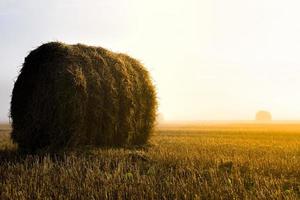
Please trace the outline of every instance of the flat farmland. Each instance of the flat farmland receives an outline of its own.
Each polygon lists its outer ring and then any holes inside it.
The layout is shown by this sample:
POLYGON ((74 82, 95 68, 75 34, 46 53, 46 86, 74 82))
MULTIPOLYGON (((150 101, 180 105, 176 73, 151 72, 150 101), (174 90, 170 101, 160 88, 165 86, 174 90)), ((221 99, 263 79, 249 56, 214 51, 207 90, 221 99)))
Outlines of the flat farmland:
POLYGON ((152 136, 149 145, 135 148, 103 148, 87 147, 70 150, 53 155, 43 153, 36 155, 26 155, 17 151, 16 145, 11 142, 9 135, 11 131, 9 125, 1 125, 0 130, 0 199, 155 199, 300 199, 300 124, 252 124, 248 123, 222 124, 202 124, 166 124, 158 126, 152 136))

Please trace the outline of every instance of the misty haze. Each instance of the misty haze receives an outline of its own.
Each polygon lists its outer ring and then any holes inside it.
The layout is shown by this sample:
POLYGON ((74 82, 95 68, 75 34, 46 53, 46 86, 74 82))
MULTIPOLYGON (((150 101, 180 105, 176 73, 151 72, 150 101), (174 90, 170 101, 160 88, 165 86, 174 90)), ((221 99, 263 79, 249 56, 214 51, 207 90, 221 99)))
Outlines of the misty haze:
POLYGON ((298 91, 300 87, 300 2, 296 0, 208 0, 204 1, 194 0, 43 0, 0 0, 0 162, 0 199, 10 200, 33 199, 41 200, 46 199, 142 199, 209 199, 283 199, 300 200, 300 95, 298 91))

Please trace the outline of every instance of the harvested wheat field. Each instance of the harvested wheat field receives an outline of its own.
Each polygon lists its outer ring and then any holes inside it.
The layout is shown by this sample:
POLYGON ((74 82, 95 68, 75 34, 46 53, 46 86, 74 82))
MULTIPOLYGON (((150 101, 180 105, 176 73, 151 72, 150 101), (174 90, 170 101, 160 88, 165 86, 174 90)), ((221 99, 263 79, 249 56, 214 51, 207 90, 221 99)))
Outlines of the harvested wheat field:
POLYGON ((76 150, 71 150, 53 155, 45 154, 39 154, 31 155, 18 153, 9 138, 10 129, 6 126, 0 126, 0 199, 154 199, 300 199, 300 124, 180 124, 159 125, 150 141, 149 145, 136 149, 83 147, 76 150))

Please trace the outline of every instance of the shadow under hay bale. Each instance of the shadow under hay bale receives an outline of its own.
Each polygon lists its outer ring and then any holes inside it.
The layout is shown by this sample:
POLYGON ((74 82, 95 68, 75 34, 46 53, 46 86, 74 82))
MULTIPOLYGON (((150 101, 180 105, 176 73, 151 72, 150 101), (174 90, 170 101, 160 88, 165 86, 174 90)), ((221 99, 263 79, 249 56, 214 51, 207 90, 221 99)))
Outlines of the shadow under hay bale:
POLYGON ((56 42, 52 42, 43 45, 31 52, 26 58, 14 87, 11 100, 12 136, 13 141, 17 143, 19 148, 25 151, 33 152, 41 149, 53 151, 64 148, 73 147, 80 145, 113 146, 141 145, 146 143, 152 131, 154 125, 157 105, 155 89, 148 72, 138 61, 124 54, 114 53, 103 48, 87 46, 79 44, 75 45, 68 45, 56 42))

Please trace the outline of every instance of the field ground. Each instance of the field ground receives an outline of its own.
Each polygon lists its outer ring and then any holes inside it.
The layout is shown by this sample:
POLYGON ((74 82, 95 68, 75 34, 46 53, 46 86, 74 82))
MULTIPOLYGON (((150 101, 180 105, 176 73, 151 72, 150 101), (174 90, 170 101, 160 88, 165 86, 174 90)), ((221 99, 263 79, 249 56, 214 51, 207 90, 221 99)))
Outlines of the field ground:
POLYGON ((267 125, 251 124, 218 124, 176 125, 172 124, 158 127, 151 139, 150 143, 147 147, 136 149, 109 149, 85 148, 54 155, 22 155, 17 152, 15 147, 9 139, 9 126, 0 126, 0 199, 104 199, 242 199, 300 199, 300 124, 271 124, 267 125))

